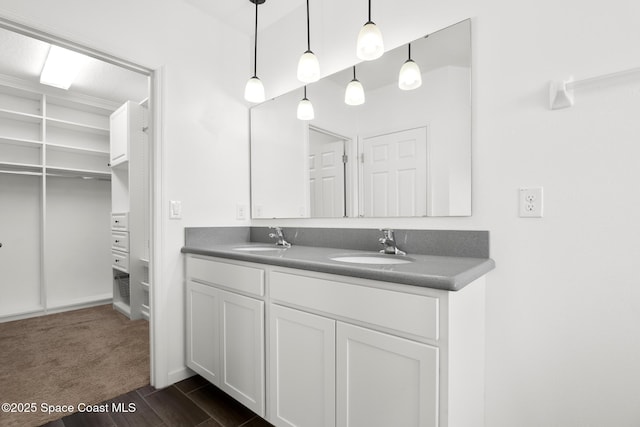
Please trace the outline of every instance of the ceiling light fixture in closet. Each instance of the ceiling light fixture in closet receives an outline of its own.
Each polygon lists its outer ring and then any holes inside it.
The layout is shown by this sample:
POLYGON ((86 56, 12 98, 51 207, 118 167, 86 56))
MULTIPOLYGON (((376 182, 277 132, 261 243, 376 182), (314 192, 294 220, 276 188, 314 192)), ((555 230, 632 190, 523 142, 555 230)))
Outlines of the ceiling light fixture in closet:
POLYGON ((304 89, 304 95, 303 99, 299 103, 297 109, 297 118, 301 120, 310 120, 314 119, 314 109, 312 104, 307 98, 307 87, 305 84, 304 89))
POLYGON ((250 2, 255 4, 255 16, 254 39, 254 72, 252 77, 246 83, 244 96, 247 101, 254 103, 259 103, 265 101, 265 93, 264 86, 260 79, 257 76, 257 42, 258 20, 258 5, 265 3, 266 0, 249 0, 250 2))
POLYGON ((368 20, 360 30, 357 41, 357 58, 364 60, 374 60, 382 56, 384 52, 383 38, 380 30, 371 20, 371 0, 368 0, 368 20))
POLYGON ((51 45, 43 68, 40 77, 40 83, 56 87, 67 90, 71 85, 87 59, 85 55, 55 45, 51 45))
POLYGON ((421 72, 418 64, 411 59, 411 42, 408 45, 408 58, 400 69, 398 83, 399 88, 403 90, 412 90, 420 87, 422 83, 421 72))
POLYGON ((319 80, 320 75, 319 62, 317 58, 310 48, 310 30, 309 7, 309 0, 306 1, 307 24, 307 49, 300 58, 297 71, 297 78, 304 83, 311 83, 319 80))
POLYGON ((345 92, 345 103, 349 105, 362 105, 365 101, 365 95, 363 87, 361 83, 357 80, 356 75, 356 68, 357 67, 353 66, 353 78, 347 86, 345 92))

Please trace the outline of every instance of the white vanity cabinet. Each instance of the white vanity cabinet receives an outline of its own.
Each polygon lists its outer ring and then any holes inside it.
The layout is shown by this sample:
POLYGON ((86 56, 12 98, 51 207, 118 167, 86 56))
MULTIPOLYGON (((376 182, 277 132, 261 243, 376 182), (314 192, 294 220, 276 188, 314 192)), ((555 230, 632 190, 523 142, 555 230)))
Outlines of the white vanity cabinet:
POLYGON ((480 278, 459 291, 455 292, 270 266, 267 270, 269 286, 269 402, 268 421, 278 426, 295 426, 384 427, 388 426, 445 427, 476 427, 484 425, 484 278, 480 278))
POLYGON ((187 365, 278 427, 386 427, 390 426, 443 427, 482 427, 484 423, 484 277, 455 292, 349 277, 303 270, 207 257, 189 254, 187 258, 187 365), (260 384, 266 389, 266 411, 255 410, 258 399, 247 399, 247 395, 258 396, 260 384), (265 313, 268 327, 259 337, 265 313), (225 377, 231 372, 239 373, 234 382, 225 377), (258 371, 266 381, 254 380, 258 371))
POLYGON ((336 374, 335 342, 336 333, 335 320, 274 304, 270 306, 270 349, 269 362, 270 382, 269 386, 270 406, 270 422, 278 426, 330 427, 335 425, 336 394, 335 390, 336 374))
POLYGON ((336 425, 342 427, 371 426, 438 426, 438 348, 369 329, 338 322, 337 327, 337 414, 336 425))
POLYGON ((265 416, 265 379, 264 270, 215 260, 205 257, 187 256, 187 267, 186 299, 187 303, 187 366, 223 390, 259 415, 265 416))

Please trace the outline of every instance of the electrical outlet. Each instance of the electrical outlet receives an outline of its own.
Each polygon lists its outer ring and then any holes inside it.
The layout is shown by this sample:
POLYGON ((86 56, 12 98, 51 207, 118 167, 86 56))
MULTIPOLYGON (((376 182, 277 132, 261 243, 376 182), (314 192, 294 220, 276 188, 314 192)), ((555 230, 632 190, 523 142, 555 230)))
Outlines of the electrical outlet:
POLYGON ((246 216, 247 206, 243 204, 237 204, 236 207, 236 219, 239 220, 245 220, 246 218, 246 216))
POLYGON ((519 217, 530 217, 539 218, 543 216, 543 187, 532 187, 530 188, 520 188, 519 195, 519 217))

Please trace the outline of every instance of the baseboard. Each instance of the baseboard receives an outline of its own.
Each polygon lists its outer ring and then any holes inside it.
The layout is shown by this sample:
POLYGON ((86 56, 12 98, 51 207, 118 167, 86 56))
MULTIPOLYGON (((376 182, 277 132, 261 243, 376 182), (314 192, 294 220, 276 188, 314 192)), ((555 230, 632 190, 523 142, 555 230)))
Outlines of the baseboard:
POLYGON ((169 385, 171 385, 195 375, 195 372, 190 369, 186 367, 185 367, 169 372, 168 377, 168 381, 169 385))
POLYGON ((112 297, 106 296, 98 296, 98 299, 88 300, 66 304, 62 304, 52 307, 37 309, 0 317, 0 323, 31 318, 69 311, 98 306, 112 303, 112 297))
POLYGON ((38 317, 47 314, 42 306, 34 309, 24 310, 0 316, 0 323, 8 322, 18 320, 34 317, 38 317))

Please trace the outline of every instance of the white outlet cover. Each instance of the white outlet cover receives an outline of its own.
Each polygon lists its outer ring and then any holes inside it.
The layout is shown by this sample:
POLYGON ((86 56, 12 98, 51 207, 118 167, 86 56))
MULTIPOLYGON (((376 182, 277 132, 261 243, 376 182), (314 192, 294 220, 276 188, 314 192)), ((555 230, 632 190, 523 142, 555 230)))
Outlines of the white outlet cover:
POLYGON ((246 216, 247 206, 243 204, 237 204, 236 207, 236 219, 239 220, 245 220, 246 218, 246 216))
POLYGON ((538 218, 543 217, 543 187, 527 187, 519 189, 519 217, 538 218))

